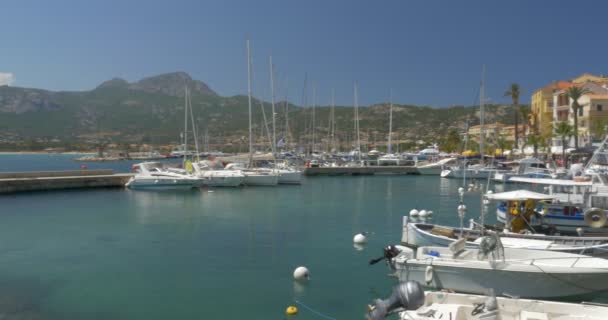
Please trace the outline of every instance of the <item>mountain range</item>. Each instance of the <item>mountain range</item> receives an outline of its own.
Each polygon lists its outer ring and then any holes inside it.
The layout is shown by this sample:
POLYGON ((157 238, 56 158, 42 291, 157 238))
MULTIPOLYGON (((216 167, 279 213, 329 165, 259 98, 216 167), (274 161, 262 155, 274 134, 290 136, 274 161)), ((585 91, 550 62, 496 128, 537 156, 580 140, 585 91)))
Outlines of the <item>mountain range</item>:
MULTIPOLYGON (((190 89, 195 122, 200 134, 206 133, 211 144, 240 144, 248 134, 248 108, 247 97, 240 95, 228 97, 220 96, 202 81, 194 80, 186 72, 175 72, 150 77, 131 83, 123 79, 116 78, 103 82, 91 91, 62 91, 56 92, 39 89, 4 86, 0 86, 0 146, 17 146, 36 141, 40 143, 70 144, 74 143, 91 144, 101 141, 118 143, 151 144, 178 144, 184 121, 184 86, 190 89)), ((451 130, 463 131, 466 126, 479 123, 478 106, 440 108, 394 104, 393 109, 393 140, 437 142, 451 130)), ((289 141, 304 143, 312 138, 311 121, 312 109, 288 104, 288 134, 285 130, 285 101, 276 103, 277 131, 277 140, 284 137, 289 141)), ((386 140, 388 129, 388 103, 380 103, 359 108, 361 140, 380 143, 386 140)), ((353 108, 349 106, 336 106, 335 111, 337 140, 343 144, 352 144, 354 133, 353 108)), ((270 103, 254 99, 253 129, 258 144, 269 140, 264 121, 264 112, 268 123, 272 113, 270 103)), ((315 109, 315 140, 321 145, 327 142, 330 110, 326 105, 315 109)), ((488 105, 486 109, 486 122, 513 123, 512 110, 509 106, 488 105)))

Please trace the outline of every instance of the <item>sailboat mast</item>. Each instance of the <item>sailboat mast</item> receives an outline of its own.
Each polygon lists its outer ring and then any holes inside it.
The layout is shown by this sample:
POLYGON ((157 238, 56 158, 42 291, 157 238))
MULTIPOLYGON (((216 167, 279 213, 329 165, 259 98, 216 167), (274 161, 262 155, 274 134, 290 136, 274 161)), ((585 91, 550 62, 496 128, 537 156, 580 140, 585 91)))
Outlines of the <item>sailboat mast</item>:
POLYGON ((484 95, 485 75, 485 65, 483 65, 482 69, 482 73, 480 89, 480 148, 481 162, 483 165, 484 161, 484 143, 485 138, 484 115, 484 105, 485 99, 484 95))
POLYGON ((272 112, 272 151, 274 155, 276 152, 276 127, 275 118, 276 114, 275 109, 275 103, 274 82, 274 72, 272 60, 272 56, 269 57, 270 71, 271 98, 272 112))
POLYGON ((358 85, 357 81, 355 81, 354 88, 354 96, 355 126, 357 143, 356 146, 358 153, 358 160, 361 161, 361 145, 360 141, 359 124, 358 102, 358 85))
POLYGON ((312 125, 312 145, 311 154, 315 152, 315 110, 317 101, 316 92, 316 84, 317 83, 313 82, 312 93, 312 125))
POLYGON ((185 92, 184 119, 185 124, 184 127, 184 141, 183 153, 183 161, 184 165, 187 159, 187 146, 188 126, 188 102, 187 98, 188 94, 188 89, 186 85, 185 87, 185 92))
POLYGON ((335 93, 333 89, 332 90, 331 110, 331 144, 330 151, 335 149, 335 93))
POLYGON ((190 92, 188 89, 186 94, 187 98, 187 103, 189 107, 189 109, 194 139, 195 143, 195 147, 197 160, 199 160, 199 146, 194 118, 193 115, 192 105, 191 100, 190 92))
POLYGON ((387 150, 390 155, 392 152, 392 115, 393 111, 392 96, 392 90, 389 90, 389 130, 388 141, 387 150))
POLYGON ((251 67, 250 42, 248 38, 246 42, 247 54, 247 73, 248 79, 247 77, 248 85, 248 105, 249 127, 249 164, 251 167, 252 163, 253 142, 252 139, 252 103, 251 98, 252 100, 251 85, 251 67))
POLYGON ((286 79, 285 88, 285 105, 284 109, 285 115, 285 126, 284 141, 284 145, 287 146, 288 146, 289 127, 288 124, 288 78, 286 79))

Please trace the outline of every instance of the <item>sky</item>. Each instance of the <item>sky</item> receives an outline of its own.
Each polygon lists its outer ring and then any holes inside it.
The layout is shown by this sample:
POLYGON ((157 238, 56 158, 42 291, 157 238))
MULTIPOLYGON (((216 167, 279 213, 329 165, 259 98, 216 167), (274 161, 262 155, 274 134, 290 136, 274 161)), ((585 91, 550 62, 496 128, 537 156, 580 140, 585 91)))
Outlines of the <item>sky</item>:
POLYGON ((366 1, 362 0, 327 1, 316 0, 300 1, 233 0, 213 1, 164 0, 42 1, 21 0, 3 2, 0 53, 0 83, 53 90, 89 90, 106 80, 117 77, 131 81, 166 72, 183 71, 204 82, 221 95, 228 96, 247 93, 246 38, 251 39, 254 96, 270 98, 269 55, 273 55, 278 95, 301 105, 306 77, 310 104, 312 87, 316 87, 318 104, 327 106, 333 89, 338 105, 353 105, 353 84, 357 80, 360 106, 388 101, 391 95, 395 103, 441 107, 476 104, 482 72, 482 65, 486 67, 486 95, 490 103, 509 103, 504 93, 512 81, 520 84, 523 102, 528 102, 533 91, 558 79, 570 79, 582 73, 608 74, 608 1, 570 1, 518 0, 502 1, 466 0, 457 1, 413 0, 366 1))

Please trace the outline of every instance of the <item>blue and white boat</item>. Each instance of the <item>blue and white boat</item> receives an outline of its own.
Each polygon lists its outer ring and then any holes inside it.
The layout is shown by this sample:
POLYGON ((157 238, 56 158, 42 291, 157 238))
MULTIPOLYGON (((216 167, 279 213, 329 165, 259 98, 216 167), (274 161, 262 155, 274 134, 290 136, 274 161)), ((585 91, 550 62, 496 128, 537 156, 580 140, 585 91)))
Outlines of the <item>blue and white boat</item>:
POLYGON ((535 158, 531 157, 529 158, 525 158, 517 161, 509 162, 503 162, 502 165, 514 165, 515 167, 512 172, 497 171, 494 175, 493 180, 496 182, 506 183, 507 182, 511 182, 511 178, 515 177, 534 178, 543 178, 552 179, 558 176, 555 171, 548 168, 545 163, 535 158))

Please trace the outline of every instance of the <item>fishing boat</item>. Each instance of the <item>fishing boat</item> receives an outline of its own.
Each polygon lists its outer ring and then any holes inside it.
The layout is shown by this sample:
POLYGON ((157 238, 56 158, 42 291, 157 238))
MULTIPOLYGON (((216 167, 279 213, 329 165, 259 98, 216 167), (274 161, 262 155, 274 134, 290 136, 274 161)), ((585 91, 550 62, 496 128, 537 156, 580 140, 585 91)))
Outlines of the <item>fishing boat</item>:
POLYGON ((539 250, 508 248, 502 246, 500 238, 496 235, 483 237, 479 248, 474 249, 466 248, 466 239, 461 239, 447 247, 424 246, 416 249, 400 246, 398 255, 390 260, 390 264, 400 281, 417 281, 423 283, 429 288, 441 290, 446 289, 464 293, 485 294, 488 288, 493 288, 498 295, 545 299, 572 298, 595 294, 608 290, 608 260, 576 254, 539 250))
POLYGON ((384 300, 377 299, 373 305, 368 305, 367 320, 382 320, 397 312, 399 320, 428 320, 433 319, 456 320, 596 320, 605 319, 608 312, 608 305, 593 303, 572 303, 524 299, 509 297, 496 297, 491 289, 488 289, 488 294, 480 295, 467 294, 438 291, 432 291, 422 292, 421 284, 412 281, 401 283, 395 287, 390 297, 384 300))
MULTIPOLYGON (((576 236, 548 235, 536 233, 525 234, 521 234, 509 232, 500 233, 501 241, 505 247, 553 251, 558 252, 575 253, 599 257, 608 257, 608 237, 602 236, 576 236)), ((460 228, 424 223, 409 222, 408 217, 404 217, 402 238, 401 243, 412 247, 427 246, 448 246, 462 238, 466 239, 466 247, 478 249, 483 233, 471 220, 471 226, 464 228, 460 228)))
MULTIPOLYGON (((551 230, 536 228, 527 228, 528 224, 521 219, 529 219, 530 214, 526 211, 535 207, 538 202, 552 199, 552 196, 525 190, 512 191, 485 195, 486 199, 498 199, 502 201, 524 203, 524 208, 519 207, 520 212, 517 217, 511 220, 511 224, 505 226, 504 230, 492 230, 500 231, 499 235, 504 246, 511 248, 519 248, 583 254, 593 256, 608 256, 608 236, 599 235, 591 233, 583 233, 571 236, 545 233, 551 230), (528 209, 524 209, 526 204, 528 209)), ((466 242, 466 246, 470 248, 478 248, 484 233, 484 229, 488 227, 470 220, 469 228, 457 228, 432 224, 412 222, 406 215, 403 219, 402 244, 415 247, 424 246, 447 246, 463 238, 466 242)))
MULTIPOLYGON (((587 233, 599 233, 608 234, 608 225, 606 221, 608 202, 608 186, 598 181, 603 177, 596 175, 593 181, 580 181, 557 179, 512 178, 512 181, 519 181, 524 179, 528 181, 532 180, 541 185, 548 185, 549 191, 552 200, 539 202, 534 210, 537 214, 531 215, 526 219, 526 224, 535 229, 553 229, 557 232, 574 234, 582 232, 587 233)), ((508 213, 519 204, 509 200, 504 200, 497 205, 496 214, 499 221, 506 224, 513 215, 508 213)))
POLYGON ((133 165, 132 169, 138 172, 133 177, 129 179, 125 186, 131 189, 167 190, 174 189, 191 189, 200 186, 204 180, 184 174, 168 170, 159 162, 144 162, 133 165))

